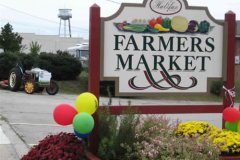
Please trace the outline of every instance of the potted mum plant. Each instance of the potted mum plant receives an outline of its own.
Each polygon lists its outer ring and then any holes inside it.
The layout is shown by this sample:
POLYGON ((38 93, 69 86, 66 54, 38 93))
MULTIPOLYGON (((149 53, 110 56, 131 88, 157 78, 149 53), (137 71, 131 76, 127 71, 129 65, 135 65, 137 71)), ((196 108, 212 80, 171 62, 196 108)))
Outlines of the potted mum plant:
POLYGON ((213 143, 219 146, 220 147, 222 159, 230 159, 232 160, 237 159, 239 160, 240 158, 240 133, 226 130, 223 130, 217 133, 213 133, 210 138, 212 139, 213 143))
POLYGON ((219 159, 224 160, 239 160, 240 158, 240 134, 239 132, 235 132, 223 129, 216 128, 216 127, 207 122, 193 121, 188 122, 180 123, 177 128, 176 134, 179 135, 183 135, 187 136, 194 137, 198 136, 200 139, 204 137, 206 137, 215 145, 220 149, 221 155, 220 153, 221 158, 219 159))
POLYGON ((52 160, 56 159, 61 160, 70 160, 68 159, 75 160, 99 160, 99 159, 89 152, 87 151, 86 146, 86 142, 82 139, 78 138, 74 133, 69 133, 61 132, 61 133, 54 135, 49 135, 47 136, 36 145, 32 147, 28 153, 21 158, 21 160, 35 160, 39 159, 46 160, 52 160))

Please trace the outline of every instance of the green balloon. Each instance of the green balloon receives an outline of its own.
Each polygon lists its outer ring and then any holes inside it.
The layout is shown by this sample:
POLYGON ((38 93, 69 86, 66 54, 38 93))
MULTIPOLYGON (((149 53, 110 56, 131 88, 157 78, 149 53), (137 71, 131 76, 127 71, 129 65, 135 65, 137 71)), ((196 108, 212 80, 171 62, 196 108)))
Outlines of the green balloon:
POLYGON ((239 134, 240 132, 240 119, 237 123, 237 130, 239 134))
POLYGON ((226 120, 225 124, 225 128, 231 131, 237 132, 238 124, 237 122, 233 123, 227 122, 226 120))
POLYGON ((82 113, 79 113, 74 117, 73 122, 73 126, 74 130, 81 134, 85 134, 89 133, 93 130, 94 124, 94 120, 92 116, 88 113, 84 112, 80 112, 82 113))

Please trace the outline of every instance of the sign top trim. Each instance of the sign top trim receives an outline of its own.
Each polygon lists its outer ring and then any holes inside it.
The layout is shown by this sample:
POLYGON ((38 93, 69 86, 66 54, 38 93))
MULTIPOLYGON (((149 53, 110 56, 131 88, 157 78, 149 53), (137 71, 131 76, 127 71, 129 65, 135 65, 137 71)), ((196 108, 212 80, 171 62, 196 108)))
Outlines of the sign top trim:
MULTIPOLYGON (((150 1, 151 4, 154 0, 148 0, 144 0, 143 3, 122 3, 118 11, 116 12, 112 15, 108 17, 102 17, 103 22, 104 21, 107 21, 115 18, 119 16, 123 11, 125 7, 146 7, 146 6, 148 3, 150 1)), ((208 9, 208 7, 200 6, 189 6, 186 0, 174 0, 172 1, 177 1, 182 4, 181 5, 180 11, 183 7, 184 8, 187 10, 189 9, 194 10, 205 10, 206 13, 209 18, 217 24, 222 25, 223 25, 223 22, 220 21, 214 18, 210 13, 208 9)), ((153 10, 153 12, 161 14, 161 13, 158 12, 153 10)), ((162 13, 162 15, 169 15, 171 14, 166 14, 162 13)), ((177 13, 176 11, 175 13, 171 13, 173 14, 177 13)))

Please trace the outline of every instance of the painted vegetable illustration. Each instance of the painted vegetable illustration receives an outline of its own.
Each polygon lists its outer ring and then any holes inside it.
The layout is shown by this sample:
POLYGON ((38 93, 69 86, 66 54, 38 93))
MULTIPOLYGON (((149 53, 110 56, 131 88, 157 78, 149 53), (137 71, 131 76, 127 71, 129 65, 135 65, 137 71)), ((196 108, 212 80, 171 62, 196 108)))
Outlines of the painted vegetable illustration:
POLYGON ((127 23, 125 20, 124 22, 117 24, 118 29, 120 30, 124 30, 124 28, 123 28, 127 23))
POLYGON ((199 27, 198 24, 198 22, 194 20, 191 20, 188 25, 188 32, 193 33, 197 32, 199 27))
POLYGON ((169 29, 168 28, 164 28, 161 24, 156 24, 154 27, 154 29, 164 32, 169 32, 169 29))
POLYGON ((172 29, 176 31, 177 32, 182 32, 182 33, 187 31, 188 27, 188 20, 184 17, 180 16, 176 16, 172 18, 171 25, 172 29))
POLYGON ((150 20, 149 22, 149 26, 150 26, 155 29, 161 32, 169 32, 170 31, 169 28, 167 28, 163 27, 162 23, 163 25, 163 21, 162 17, 158 17, 158 18, 150 20))
POLYGON ((151 19, 149 22, 149 27, 150 25, 153 29, 154 27, 157 23, 157 20, 155 19, 151 19))
POLYGON ((163 24, 163 20, 161 16, 159 16, 156 20, 158 24, 162 24, 161 25, 163 24))
POLYGON ((209 21, 208 23, 205 19, 204 21, 201 21, 199 27, 199 31, 202 33, 207 33, 209 30, 210 26, 209 21))
POLYGON ((165 28, 171 29, 171 19, 167 17, 163 19, 163 24, 161 25, 165 28))
POLYGON ((123 29, 126 30, 136 32, 143 32, 147 29, 147 25, 137 24, 131 24, 123 26, 123 29))
POLYGON ((198 33, 205 34, 207 33, 213 28, 208 21, 204 20, 200 21, 200 22, 196 20, 189 20, 185 17, 181 16, 178 15, 178 16, 171 17, 173 18, 159 16, 155 18, 153 18, 149 20, 141 18, 137 19, 133 19, 130 24, 126 21, 124 21, 120 23, 114 23, 116 27, 119 31, 129 32, 144 33, 170 33, 168 32, 175 33, 192 33, 190 34, 198 33))

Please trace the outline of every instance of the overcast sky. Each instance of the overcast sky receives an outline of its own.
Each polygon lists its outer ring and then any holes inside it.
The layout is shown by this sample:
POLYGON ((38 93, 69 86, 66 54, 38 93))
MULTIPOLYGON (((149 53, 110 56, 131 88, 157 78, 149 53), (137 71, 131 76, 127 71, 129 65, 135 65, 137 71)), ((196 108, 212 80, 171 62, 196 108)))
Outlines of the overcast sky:
MULTIPOLYGON (((89 7, 95 3, 101 7, 101 16, 104 17, 110 16, 118 10, 122 2, 133 3, 142 3, 143 0, 0 0, 0 26, 3 27, 8 21, 13 27, 15 32, 23 32, 30 33, 43 34, 58 35, 59 27, 58 9, 63 8, 68 8, 72 9, 72 16, 71 21, 72 29, 72 33, 74 37, 83 37, 88 39, 89 13, 89 7)), ((240 0, 188 0, 188 4, 191 6, 206 6, 209 10, 213 17, 217 19, 224 19, 224 15, 227 11, 231 10, 236 13, 237 20, 240 20, 240 0)))

